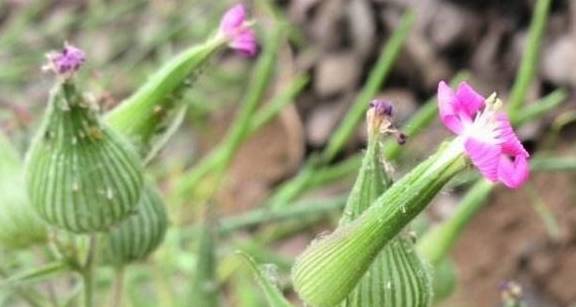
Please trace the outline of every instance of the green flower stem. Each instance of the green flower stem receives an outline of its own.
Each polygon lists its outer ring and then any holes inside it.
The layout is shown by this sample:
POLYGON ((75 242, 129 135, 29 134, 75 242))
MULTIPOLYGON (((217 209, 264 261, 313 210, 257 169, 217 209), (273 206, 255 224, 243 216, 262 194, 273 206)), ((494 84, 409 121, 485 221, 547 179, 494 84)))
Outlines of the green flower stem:
POLYGON ((458 138, 442 147, 438 152, 415 168, 392 186, 352 223, 339 227, 331 234, 312 243, 297 260, 292 273, 295 289, 303 300, 313 306, 332 306, 339 303, 355 286, 384 246, 393 238, 417 215, 425 209, 432 199, 449 180, 465 168, 466 162, 458 138))
POLYGON ((508 100, 509 103, 508 108, 509 111, 515 111, 521 109, 525 99, 527 90, 534 78, 537 71, 542 38, 546 25, 552 0, 537 0, 530 26, 527 45, 525 49, 517 76, 508 100))
POLYGON ((216 254, 217 235, 215 231, 215 219, 212 209, 206 207, 200 238, 198 244, 196 271, 192 285, 191 298, 195 301, 198 306, 213 307, 218 306, 219 296, 219 289, 216 274, 217 261, 216 254))
POLYGON ((174 58, 153 75, 138 91, 109 113, 106 117, 106 121, 114 128, 131 138, 137 144, 145 147, 157 132, 158 127, 167 111, 173 107, 174 99, 178 92, 185 84, 186 80, 190 78, 192 73, 198 73, 199 68, 220 48, 226 45, 226 41, 220 37, 214 36, 203 44, 190 48, 174 58))

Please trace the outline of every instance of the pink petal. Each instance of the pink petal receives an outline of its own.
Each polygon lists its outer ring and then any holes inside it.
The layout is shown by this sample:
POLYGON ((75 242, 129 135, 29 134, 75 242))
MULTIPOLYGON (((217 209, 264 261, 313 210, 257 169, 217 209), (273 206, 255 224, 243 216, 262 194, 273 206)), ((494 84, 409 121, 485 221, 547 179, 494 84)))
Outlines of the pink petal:
POLYGON ((254 32, 250 29, 246 29, 244 32, 234 38, 230 44, 230 47, 236 50, 246 54, 246 55, 251 56, 256 55, 258 47, 256 38, 254 32))
POLYGON ((485 98, 479 94, 469 85, 465 82, 461 82, 455 94, 458 105, 458 110, 464 113, 471 118, 474 118, 475 114, 485 105, 485 98))
POLYGON ((518 155, 522 155, 529 158, 529 153, 525 149, 522 144, 519 140, 512 127, 510 121, 508 117, 505 113, 497 113, 497 120, 499 124, 499 132, 500 136, 503 141, 502 146, 502 152, 507 155, 514 156, 518 155))
POLYGON ((223 16, 221 20, 220 26, 220 30, 229 35, 232 35, 235 30, 239 27, 245 22, 246 16, 246 10, 243 4, 237 4, 228 10, 223 16))
POLYGON ((498 166, 501 154, 501 147, 496 144, 485 143, 475 139, 470 138, 465 141, 464 147, 466 152, 474 165, 484 177, 494 182, 498 180, 498 166))
POLYGON ((509 157, 502 155, 499 162, 498 167, 498 180, 502 182, 505 185, 510 188, 518 188, 528 179, 529 175, 529 169, 527 160, 526 156, 522 155, 518 155, 514 157, 514 162, 509 157))
POLYGON ((438 86, 438 93, 437 95, 440 118, 443 124, 449 129, 456 134, 460 134, 462 132, 463 128, 462 122, 457 113, 456 105, 456 98, 455 94, 451 88, 443 81, 441 81, 438 86))

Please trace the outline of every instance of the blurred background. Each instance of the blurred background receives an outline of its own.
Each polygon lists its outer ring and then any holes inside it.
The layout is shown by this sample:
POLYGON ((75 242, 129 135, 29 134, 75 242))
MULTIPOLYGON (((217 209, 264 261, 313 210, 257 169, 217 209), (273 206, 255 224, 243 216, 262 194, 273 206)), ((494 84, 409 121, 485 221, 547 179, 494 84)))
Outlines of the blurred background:
MULTIPOLYGON (((468 81, 486 97, 495 91, 505 102, 515 78, 526 44, 529 25, 536 1, 384 0, 282 0, 273 3, 293 27, 290 41, 279 50, 276 76, 266 95, 270 98, 298 74, 307 73, 311 80, 293 102, 242 145, 216 198, 221 216, 234 216, 260 206, 280 184, 297 174, 306 159, 326 146, 330 136, 350 107, 406 9, 411 7, 416 18, 404 45, 377 96, 392 101, 396 109, 395 121, 400 126, 434 94, 439 80, 451 80, 458 72, 468 71, 468 81)), ((85 50, 89 58, 81 76, 86 88, 104 110, 109 110, 127 96, 167 59, 186 47, 202 41, 218 24, 219 16, 233 2, 200 0, 134 0, 114 1, 92 0, 1 0, 0 5, 0 124, 24 151, 45 107, 52 78, 41 71, 45 52, 61 47, 66 40, 85 50)), ((500 284, 513 279, 522 286, 528 306, 576 306, 576 174, 567 172, 535 173, 523 190, 511 191, 499 187, 489 196, 488 203, 466 229, 452 253, 459 274, 456 292, 442 306, 496 306, 500 300, 500 284)), ((216 58, 185 97, 190 107, 183 126, 151 168, 168 196, 180 175, 219 142, 233 119, 255 61, 228 52, 216 58)), ((542 41, 536 76, 529 86, 525 101, 527 106, 558 88, 564 88, 569 97, 556 111, 523 126, 519 133, 529 151, 539 150, 561 156, 574 156, 576 136, 576 1, 554 0, 542 41)), ((430 154, 441 140, 450 134, 436 122, 415 138, 410 138, 402 154, 395 163, 397 177, 430 154)), ((317 233, 330 230, 338 215, 334 210, 303 230, 276 240, 269 246, 275 255, 289 259, 302 251, 317 233)), ((449 216, 462 196, 462 189, 454 188, 437 197, 428 213, 433 223, 449 216)), ((168 245, 157 252, 154 259, 160 262, 157 268, 171 267, 166 273, 185 274, 192 266, 187 256, 170 254, 170 235, 168 245)), ((347 193, 354 177, 353 173, 304 195, 301 199, 315 199, 347 193)), ((365 143, 364 129, 360 127, 335 160, 340 161, 362 150, 365 143)), ((226 289, 225 305, 241 306, 237 291, 226 289)), ((194 214, 177 216, 176 225, 194 225, 194 214)), ((245 239, 258 230, 250 227, 235 234, 232 240, 245 239)), ((266 25, 265 21, 257 25, 260 34, 266 25)), ((262 12, 255 10, 252 15, 258 20, 262 12)))

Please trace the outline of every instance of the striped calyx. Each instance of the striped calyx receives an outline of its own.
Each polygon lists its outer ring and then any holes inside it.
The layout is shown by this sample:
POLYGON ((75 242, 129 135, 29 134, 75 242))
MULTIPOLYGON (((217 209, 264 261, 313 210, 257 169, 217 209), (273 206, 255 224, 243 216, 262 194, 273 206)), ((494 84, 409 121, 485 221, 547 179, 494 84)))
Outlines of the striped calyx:
MULTIPOLYGON (((300 297, 311 306, 333 306, 339 304, 361 280, 383 249, 394 240, 407 224, 423 210, 446 183, 466 166, 464 156, 451 150, 455 143, 451 143, 447 146, 444 146, 435 154, 415 168, 383 193, 366 209, 350 223, 340 225, 334 232, 312 243, 297 259, 292 271, 293 284, 300 297)), ((410 282, 421 281, 425 272, 414 270, 416 277, 410 278, 410 282)), ((428 300, 424 294, 421 298, 410 298, 416 302, 428 300)), ((402 257, 398 257, 397 262, 409 263, 402 257)), ((420 286, 415 285, 411 290, 415 293, 420 286)))
POLYGON ((168 224, 167 216, 163 202, 156 188, 150 183, 146 183, 143 192, 140 202, 137 209, 137 213, 131 216, 117 225, 112 227, 110 231, 104 235, 106 241, 103 249, 105 262, 116 265, 120 265, 135 261, 142 260, 155 250, 163 240, 168 224))
POLYGON ((52 92, 42 124, 28 153, 26 164, 26 181, 29 198, 34 208, 48 223, 75 233, 83 233, 106 230, 134 213, 140 199, 143 181, 143 172, 140 160, 130 143, 102 123, 96 111, 81 95, 71 79, 59 80, 52 92))
MULTIPOLYGON (((405 233, 401 233, 386 244, 373 261, 368 270, 340 305, 342 307, 385 306, 424 307, 430 305, 432 296, 431 277, 426 265, 414 248, 413 240, 405 233)), ((375 134, 369 134, 368 149, 363 159, 363 163, 353 189, 348 200, 344 215, 341 220, 342 225, 348 224, 355 219, 377 199, 380 194, 384 193, 392 183, 381 162, 380 143, 375 134)))
POLYGON ((367 272, 362 278, 356 287, 339 306, 346 307, 377 306, 390 306, 423 307, 431 305, 432 291, 431 275, 425 265, 415 251, 411 239, 405 234, 400 234, 388 243, 375 259, 367 272))
POLYGON ((45 242, 47 239, 47 233, 46 224, 38 216, 28 201, 25 188, 24 189, 23 167, 22 162, 17 152, 12 146, 6 137, 0 133, 0 226, 0 247, 8 249, 14 249, 25 248, 31 245, 45 242))

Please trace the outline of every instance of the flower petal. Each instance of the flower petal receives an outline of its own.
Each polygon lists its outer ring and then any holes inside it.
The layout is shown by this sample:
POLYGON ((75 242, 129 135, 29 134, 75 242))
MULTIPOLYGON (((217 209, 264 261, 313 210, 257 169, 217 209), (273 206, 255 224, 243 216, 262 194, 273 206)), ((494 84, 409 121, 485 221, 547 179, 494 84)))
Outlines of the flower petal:
POLYGON ((486 143, 470 137, 469 139, 465 140, 464 147, 466 152, 474 165, 484 177, 494 182, 498 180, 498 167, 501 155, 501 145, 486 143))
POLYGON ((457 114, 456 99, 455 93, 453 91, 444 81, 441 81, 438 86, 438 93, 437 95, 440 118, 443 124, 449 129, 456 134, 460 134, 463 130, 463 126, 461 120, 457 114))
POLYGON ((473 119, 476 114, 485 104, 485 98, 479 94, 466 82, 461 82, 455 94, 458 106, 457 108, 460 112, 464 112, 468 116, 473 119))
POLYGON ((518 188, 528 179, 529 175, 529 169, 527 159, 525 155, 519 155, 515 156, 513 162, 508 156, 502 155, 498 164, 498 180, 500 181, 505 185, 510 188, 518 188))
POLYGON ((510 121, 508 117, 505 113, 497 113, 497 119, 499 127, 499 134, 502 141, 502 149, 503 153, 511 156, 522 155, 529 158, 529 154, 524 147, 518 138, 513 129, 511 125, 510 121))
POLYGON ((220 30, 229 35, 231 35, 235 32, 236 28, 240 27, 245 21, 246 17, 246 10, 243 4, 237 4, 228 10, 223 16, 221 20, 220 26, 220 30))
POLYGON ((258 47, 257 41, 254 32, 250 29, 245 29, 242 33, 234 38, 230 44, 230 47, 249 56, 253 56, 257 53, 258 47))

